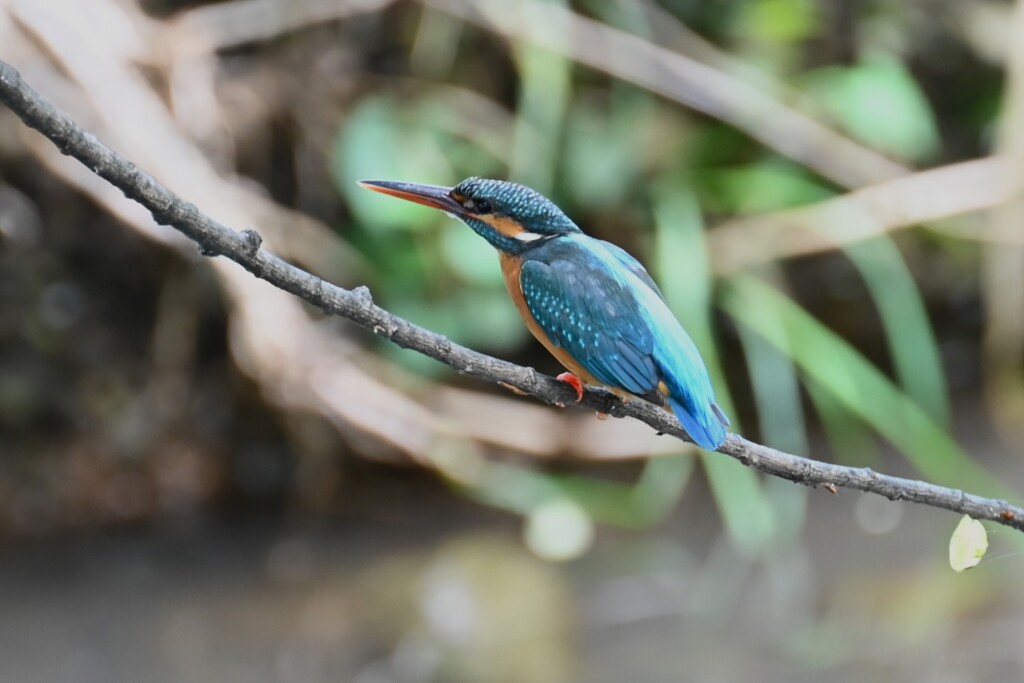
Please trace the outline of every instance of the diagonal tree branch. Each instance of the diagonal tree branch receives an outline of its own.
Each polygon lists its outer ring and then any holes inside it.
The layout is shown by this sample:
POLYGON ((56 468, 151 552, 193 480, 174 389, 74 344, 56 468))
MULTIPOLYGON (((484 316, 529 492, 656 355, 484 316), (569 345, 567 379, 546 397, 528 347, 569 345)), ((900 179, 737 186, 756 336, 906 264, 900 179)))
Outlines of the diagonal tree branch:
MULTIPOLYGON (((198 244, 203 255, 224 256, 238 263, 252 274, 321 308, 324 312, 344 317, 399 345, 438 360, 462 374, 512 387, 554 405, 572 404, 576 392, 564 384, 531 369, 497 359, 458 345, 445 337, 396 316, 374 304, 369 290, 362 286, 353 290, 341 289, 262 250, 260 234, 250 229, 237 232, 215 222, 85 131, 25 83, 14 68, 0 60, 0 100, 30 126, 51 140, 62 153, 72 156, 150 211, 157 221, 175 228, 198 244)), ((1024 531, 1024 507, 925 482, 879 474, 867 468, 853 468, 825 463, 778 451, 731 434, 718 451, 764 473, 806 485, 849 488, 874 493, 893 500, 904 500, 962 513, 1024 531)), ((675 417, 658 407, 638 399, 625 403, 602 390, 588 390, 579 406, 623 417, 633 417, 664 433, 689 440, 675 417)))

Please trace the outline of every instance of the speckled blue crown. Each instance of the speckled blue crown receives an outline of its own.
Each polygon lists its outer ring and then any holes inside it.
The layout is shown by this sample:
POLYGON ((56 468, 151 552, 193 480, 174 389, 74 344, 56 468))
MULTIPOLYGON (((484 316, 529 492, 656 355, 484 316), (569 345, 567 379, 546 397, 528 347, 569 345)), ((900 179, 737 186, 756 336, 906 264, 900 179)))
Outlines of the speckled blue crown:
POLYGON ((486 200, 491 203, 494 211, 514 219, 527 230, 541 234, 549 234, 580 231, 579 227, 564 214, 555 204, 539 193, 528 187, 508 181, 471 177, 455 186, 454 193, 475 201, 486 200))

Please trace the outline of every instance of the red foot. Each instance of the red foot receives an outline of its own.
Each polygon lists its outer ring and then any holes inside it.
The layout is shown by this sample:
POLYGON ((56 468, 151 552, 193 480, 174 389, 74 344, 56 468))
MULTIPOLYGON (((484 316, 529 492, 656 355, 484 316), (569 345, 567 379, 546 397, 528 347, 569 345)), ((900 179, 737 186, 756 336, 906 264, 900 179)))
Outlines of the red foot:
POLYGON ((558 375, 555 379, 566 383, 573 387, 576 391, 577 395, 576 403, 581 402, 584 394, 583 387, 579 379, 572 372, 565 372, 558 375))

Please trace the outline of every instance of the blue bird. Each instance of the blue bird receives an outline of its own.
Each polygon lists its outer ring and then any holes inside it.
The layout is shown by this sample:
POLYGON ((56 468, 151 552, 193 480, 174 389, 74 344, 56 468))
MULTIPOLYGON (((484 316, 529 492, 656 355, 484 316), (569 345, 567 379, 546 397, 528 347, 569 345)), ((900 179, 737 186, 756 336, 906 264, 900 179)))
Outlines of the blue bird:
POLYGON ((634 394, 672 410, 695 443, 708 450, 716 450, 724 442, 729 421, 716 402, 708 371, 696 347, 669 309, 654 280, 634 257, 611 243, 588 236, 551 201, 530 188, 515 183, 471 177, 451 188, 391 181, 361 181, 362 187, 442 210, 464 222, 497 249, 507 289, 517 309, 534 336, 571 372, 558 376, 575 387, 579 401, 583 396, 581 383, 604 386, 625 399, 634 394))

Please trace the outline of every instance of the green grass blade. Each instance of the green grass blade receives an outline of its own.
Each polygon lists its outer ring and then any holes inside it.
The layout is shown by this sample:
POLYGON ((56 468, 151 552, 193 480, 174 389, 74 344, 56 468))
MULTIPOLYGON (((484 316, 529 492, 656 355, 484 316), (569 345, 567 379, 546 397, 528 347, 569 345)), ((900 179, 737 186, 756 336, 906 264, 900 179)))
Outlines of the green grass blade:
MULTIPOLYGON (((558 163, 562 127, 566 117, 571 93, 571 62, 554 52, 523 43, 516 45, 513 53, 520 78, 514 141, 510 149, 511 161, 510 166, 512 178, 546 194, 550 190, 558 163)), ((564 6, 564 0, 547 0, 548 3, 564 6)))
POLYGON ((941 426, 847 342, 828 329, 793 301, 772 287, 750 276, 738 276, 729 281, 723 292, 722 306, 739 322, 752 328, 779 349, 788 351, 801 370, 828 391, 848 410, 856 414, 897 447, 921 474, 930 480, 941 484, 985 492, 994 495, 1010 495, 1006 488, 980 466, 976 465, 941 426), (766 325, 762 322, 766 313, 776 318, 782 325, 766 325))
POLYGON ((833 451, 835 462, 858 466, 875 466, 880 458, 877 438, 859 418, 844 407, 831 392, 809 377, 804 377, 804 385, 816 410, 833 451))
MULTIPOLYGON (((788 353, 769 344, 763 337, 743 325, 736 328, 747 361, 753 394, 757 409, 759 431, 763 442, 773 447, 795 453, 805 453, 809 451, 798 373, 788 353)), ((794 538, 803 526, 806 515, 807 489, 796 489, 779 480, 766 480, 765 486, 778 514, 780 531, 794 538)), ((762 325, 779 325, 778 320, 765 316, 762 325)))
POLYGON ((907 393, 939 424, 948 426, 950 418, 949 394, 936 340, 920 294, 901 254, 890 238, 882 237, 849 246, 844 250, 862 275, 881 317, 886 334, 896 374, 907 393))

